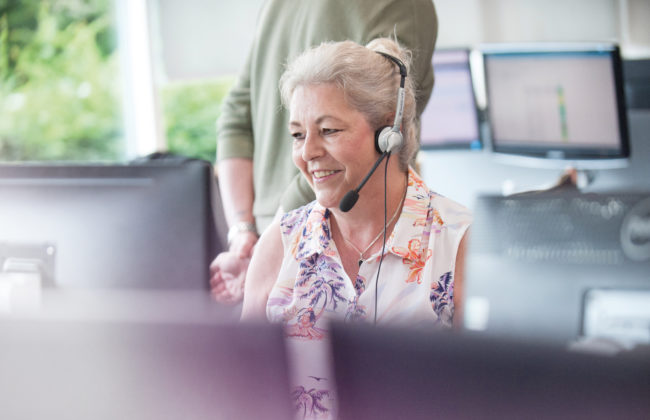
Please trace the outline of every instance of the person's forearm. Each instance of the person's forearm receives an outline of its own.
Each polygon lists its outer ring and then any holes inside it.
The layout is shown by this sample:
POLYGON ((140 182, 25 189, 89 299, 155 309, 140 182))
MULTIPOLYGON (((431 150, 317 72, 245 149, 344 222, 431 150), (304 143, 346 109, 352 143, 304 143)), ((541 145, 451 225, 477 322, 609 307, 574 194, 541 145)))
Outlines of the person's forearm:
POLYGON ((218 162, 218 182, 226 219, 229 227, 239 222, 247 222, 254 223, 253 208, 254 195, 253 178, 253 163, 251 159, 243 158, 229 158, 218 162))

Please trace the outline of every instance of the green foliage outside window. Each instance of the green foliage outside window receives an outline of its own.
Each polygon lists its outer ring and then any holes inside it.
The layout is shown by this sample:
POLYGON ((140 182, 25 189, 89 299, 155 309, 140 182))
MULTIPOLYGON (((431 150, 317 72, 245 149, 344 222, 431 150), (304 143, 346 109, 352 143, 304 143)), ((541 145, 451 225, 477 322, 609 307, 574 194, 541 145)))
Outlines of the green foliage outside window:
MULTIPOLYGON (((0 161, 42 161, 53 160, 76 161, 124 161, 126 151, 123 134, 118 54, 112 0, 0 0, 0 161)), ((188 83, 172 83, 161 88, 161 96, 169 152, 214 161, 215 155, 215 124, 223 99, 235 79, 227 77, 222 79, 188 83)))
POLYGON ((167 143, 169 152, 208 160, 214 162, 216 155, 216 134, 215 124, 220 111, 222 101, 234 82, 234 77, 225 77, 217 80, 195 82, 177 83, 169 84, 162 89, 162 95, 167 143))
POLYGON ((69 1, 4 1, 0 4, 0 161, 29 160, 115 160, 121 158, 124 152, 121 129, 121 99, 119 95, 119 65, 112 34, 113 23, 108 0, 69 1))

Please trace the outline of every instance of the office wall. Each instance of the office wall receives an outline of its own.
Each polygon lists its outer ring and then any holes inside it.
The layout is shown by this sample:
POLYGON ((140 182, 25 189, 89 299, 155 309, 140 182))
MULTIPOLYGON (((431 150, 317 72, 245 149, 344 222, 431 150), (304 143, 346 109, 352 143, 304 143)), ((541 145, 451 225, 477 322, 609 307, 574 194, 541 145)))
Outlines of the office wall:
POLYGON ((257 15, 264 0, 211 1, 199 0, 151 0, 152 19, 155 35, 155 52, 159 65, 159 78, 171 80, 207 79, 225 75, 237 74, 243 65, 248 48, 252 41, 257 15))
MULTIPOLYGON (((612 40, 623 43, 623 53, 633 57, 643 56, 650 57, 650 3, 646 0, 434 0, 439 16, 439 47, 476 45, 485 42, 550 41, 597 41, 612 40)), ((195 0, 151 0, 156 43, 155 53, 160 63, 161 76, 171 80, 205 78, 237 73, 243 64, 262 0, 215 1, 195 0)))
POLYGON ((435 2, 440 20, 439 46, 471 45, 486 42, 568 41, 603 40, 610 40, 618 38, 619 26, 618 0, 437 0, 435 2))

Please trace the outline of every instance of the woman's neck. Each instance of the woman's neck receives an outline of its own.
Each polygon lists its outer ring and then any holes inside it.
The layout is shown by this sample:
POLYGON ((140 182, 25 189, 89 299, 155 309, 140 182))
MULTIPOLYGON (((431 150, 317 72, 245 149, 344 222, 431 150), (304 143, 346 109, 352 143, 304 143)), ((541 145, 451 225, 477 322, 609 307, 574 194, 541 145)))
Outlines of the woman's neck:
MULTIPOLYGON (((338 236, 349 244, 351 249, 364 253, 363 257, 368 257, 376 244, 382 241, 376 239, 379 233, 383 234, 384 222, 387 221, 387 237, 391 232, 400 214, 407 187, 407 173, 395 169, 392 176, 389 170, 386 203, 386 218, 384 218, 384 191, 383 172, 371 185, 370 181, 361 192, 358 202, 349 212, 342 212, 339 208, 332 209, 332 229, 336 240, 338 236), (367 248, 369 252, 362 252, 367 248)), ((337 247, 342 248, 339 246, 341 241, 337 241, 337 247)))

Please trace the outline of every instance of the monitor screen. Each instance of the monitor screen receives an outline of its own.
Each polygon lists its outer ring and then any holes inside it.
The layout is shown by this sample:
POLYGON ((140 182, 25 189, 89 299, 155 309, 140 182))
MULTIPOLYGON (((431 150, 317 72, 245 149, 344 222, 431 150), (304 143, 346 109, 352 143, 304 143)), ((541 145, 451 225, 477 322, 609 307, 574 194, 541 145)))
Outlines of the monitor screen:
POLYGON ((200 160, 181 163, 156 163, 125 165, 0 165, 0 272, 42 271, 42 286, 62 288, 117 288, 208 289, 208 265, 218 250, 215 224, 210 199, 214 177, 209 163, 200 160))
POLYGON ((483 48, 483 56, 487 97, 487 109, 493 150, 498 153, 517 155, 564 161, 568 160, 597 162, 610 159, 624 161, 629 155, 629 145, 620 54, 616 45, 587 45, 496 46, 483 48))
POLYGON ((470 69, 469 49, 443 49, 435 51, 433 58, 435 85, 430 99, 421 117, 421 145, 422 149, 445 148, 461 148, 480 149, 481 145, 478 115, 470 69))

